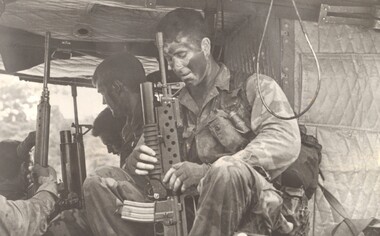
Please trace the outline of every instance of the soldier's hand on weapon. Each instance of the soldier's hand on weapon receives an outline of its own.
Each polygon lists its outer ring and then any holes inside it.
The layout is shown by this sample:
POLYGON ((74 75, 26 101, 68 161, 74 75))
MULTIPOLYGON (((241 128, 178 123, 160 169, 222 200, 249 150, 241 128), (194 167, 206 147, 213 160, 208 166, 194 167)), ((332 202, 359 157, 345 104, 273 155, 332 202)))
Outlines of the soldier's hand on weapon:
POLYGON ((183 193, 187 188, 188 188, 194 185, 198 185, 200 181, 204 176, 208 170, 209 166, 205 164, 200 165, 200 164, 184 161, 186 162, 177 163, 172 166, 165 175, 163 179, 163 183, 167 185, 171 189, 175 192, 180 188, 183 193))
POLYGON ((30 176, 36 177, 39 187, 37 191, 37 193, 41 191, 46 191, 53 195, 53 199, 57 200, 58 193, 57 178, 56 172, 53 168, 49 166, 47 167, 43 167, 39 164, 35 164, 35 165, 29 167, 31 171, 32 175, 30 176))
POLYGON ((32 174, 32 176, 36 176, 38 179, 38 184, 43 185, 41 184, 52 183, 56 183, 57 181, 57 175, 55 170, 51 167, 50 166, 46 167, 42 167, 41 165, 37 164, 33 165, 35 166, 29 166, 29 168, 32 174))
POLYGON ((18 157, 24 161, 29 161, 30 156, 29 155, 30 150, 35 146, 36 136, 36 131, 31 131, 33 132, 29 132, 28 136, 18 145, 17 149, 17 153, 18 157))
POLYGON ((150 170, 153 170, 155 166, 154 165, 159 160, 157 160, 155 151, 145 145, 141 145, 141 146, 136 147, 127 160, 127 168, 134 173, 138 175, 148 175, 150 170))

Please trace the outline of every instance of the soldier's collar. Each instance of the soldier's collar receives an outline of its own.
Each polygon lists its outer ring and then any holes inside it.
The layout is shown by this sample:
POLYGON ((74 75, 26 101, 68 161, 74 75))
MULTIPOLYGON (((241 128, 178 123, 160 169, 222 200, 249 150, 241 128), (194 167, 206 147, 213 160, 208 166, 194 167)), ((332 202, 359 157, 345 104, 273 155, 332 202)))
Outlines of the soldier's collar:
POLYGON ((220 63, 220 68, 215 81, 215 87, 216 87, 221 90, 226 90, 228 91, 230 87, 230 72, 229 70, 224 64, 220 63))

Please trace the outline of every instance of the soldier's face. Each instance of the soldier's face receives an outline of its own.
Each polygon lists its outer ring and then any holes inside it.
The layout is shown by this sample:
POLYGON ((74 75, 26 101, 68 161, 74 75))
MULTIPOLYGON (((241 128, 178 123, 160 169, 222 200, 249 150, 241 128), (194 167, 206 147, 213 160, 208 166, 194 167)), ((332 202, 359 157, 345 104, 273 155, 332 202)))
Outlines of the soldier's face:
POLYGON ((120 92, 113 86, 99 79, 96 83, 96 87, 98 91, 103 97, 104 102, 105 102, 112 112, 113 117, 120 117, 125 116, 124 111, 123 113, 123 108, 120 96, 120 92))
POLYGON ((177 37, 177 40, 170 42, 164 42, 164 55, 173 71, 180 79, 188 85, 197 86, 203 81, 206 76, 207 65, 208 61, 204 51, 203 51, 201 46, 191 40, 186 36, 181 37, 177 37))
POLYGON ((102 137, 100 137, 104 145, 106 145, 108 153, 111 153, 116 155, 120 154, 121 148, 121 144, 118 143, 118 141, 114 140, 110 137, 100 136, 102 137))

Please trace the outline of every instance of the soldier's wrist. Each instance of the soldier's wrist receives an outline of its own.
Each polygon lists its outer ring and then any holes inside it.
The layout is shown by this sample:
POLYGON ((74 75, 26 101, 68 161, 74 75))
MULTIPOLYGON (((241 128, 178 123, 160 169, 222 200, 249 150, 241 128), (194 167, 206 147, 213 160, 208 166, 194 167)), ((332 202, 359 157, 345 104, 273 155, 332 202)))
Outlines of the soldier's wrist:
POLYGON ((52 196, 54 200, 57 200, 58 198, 58 194, 57 183, 53 182, 45 182, 47 183, 43 183, 38 189, 36 193, 36 194, 42 192, 48 192, 52 196))
POLYGON ((209 163, 204 163, 203 162, 202 167, 205 173, 211 168, 211 164, 209 163))

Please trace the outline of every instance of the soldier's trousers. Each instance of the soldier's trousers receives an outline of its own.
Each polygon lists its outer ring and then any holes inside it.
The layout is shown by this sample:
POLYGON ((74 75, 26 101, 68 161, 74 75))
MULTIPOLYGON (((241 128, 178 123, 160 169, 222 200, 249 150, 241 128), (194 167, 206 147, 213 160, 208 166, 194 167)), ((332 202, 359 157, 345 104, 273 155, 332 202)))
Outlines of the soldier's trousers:
POLYGON ((93 236, 88 224, 87 219, 83 210, 73 209, 69 209, 71 210, 66 210, 60 213, 49 225, 47 231, 43 236, 93 236))
POLYGON ((90 175, 86 179, 83 186, 84 190, 85 205, 88 222, 94 235, 103 236, 114 236, 118 235, 123 236, 149 236, 153 235, 153 225, 151 224, 134 222, 123 220, 118 212, 122 206, 123 200, 127 199, 132 201, 143 202, 149 201, 145 195, 143 190, 147 182, 145 177, 128 175, 128 173, 120 168, 116 167, 105 166, 97 169, 90 175))
MULTIPOLYGON (((194 224, 189 234, 191 236, 230 236, 237 231, 267 234, 271 228, 275 228, 281 210, 282 199, 272 185, 250 166, 243 162, 232 157, 222 157, 213 164, 198 187, 200 195, 194 224)), ((87 216, 91 227, 95 235, 131 235, 140 236, 151 235, 153 229, 151 224, 143 224, 121 220, 120 215, 115 213, 125 199, 143 202, 148 201, 142 190, 144 181, 137 182, 128 174, 119 168, 113 167, 104 167, 96 171, 95 175, 87 177, 84 186, 87 216)))
POLYGON ((246 163, 230 156, 226 156, 219 159, 213 164, 206 175, 202 180, 198 187, 200 194, 194 225, 190 233, 191 236, 199 236, 203 235, 218 236, 230 236, 235 232, 240 231, 268 235, 272 229, 279 227, 278 222, 282 204, 282 199, 277 190, 260 174, 253 168, 246 163))

